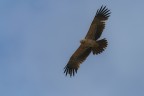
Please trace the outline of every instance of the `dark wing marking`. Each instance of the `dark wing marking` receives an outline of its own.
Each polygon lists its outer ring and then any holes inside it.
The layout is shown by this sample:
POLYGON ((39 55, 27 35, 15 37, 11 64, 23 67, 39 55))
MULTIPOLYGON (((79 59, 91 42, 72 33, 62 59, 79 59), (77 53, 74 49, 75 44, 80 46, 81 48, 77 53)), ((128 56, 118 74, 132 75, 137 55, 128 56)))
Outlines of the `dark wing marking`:
POLYGON ((91 48, 87 47, 83 44, 80 45, 80 46, 71 57, 69 61, 65 67, 64 70, 65 75, 66 73, 66 77, 68 73, 70 76, 70 77, 76 75, 74 74, 78 72, 77 71, 81 63, 87 58, 91 51, 91 48))
POLYGON ((87 34, 85 38, 89 39, 98 40, 96 39, 100 38, 101 35, 103 30, 105 27, 105 22, 103 21, 107 20, 110 15, 110 10, 107 9, 105 5, 104 8, 102 5, 101 8, 97 10, 96 14, 93 21, 92 22, 92 23, 87 34))

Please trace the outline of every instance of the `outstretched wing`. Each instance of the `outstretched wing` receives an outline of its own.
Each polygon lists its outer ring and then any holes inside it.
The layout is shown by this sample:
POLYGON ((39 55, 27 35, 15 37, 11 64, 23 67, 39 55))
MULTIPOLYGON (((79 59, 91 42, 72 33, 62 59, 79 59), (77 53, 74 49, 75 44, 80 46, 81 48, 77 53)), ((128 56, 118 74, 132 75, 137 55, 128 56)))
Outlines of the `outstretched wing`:
POLYGON ((81 63, 87 58, 91 51, 91 48, 89 47, 87 47, 83 44, 80 45, 80 46, 71 57, 69 61, 65 67, 64 69, 64 73, 67 75, 68 73, 71 77, 73 75, 74 77, 75 73, 77 73, 77 71, 81 63))
POLYGON ((92 22, 92 23, 87 34, 85 38, 87 39, 91 39, 96 40, 99 38, 100 38, 101 35, 103 30, 104 30, 105 26, 105 22, 108 18, 110 15, 110 10, 107 9, 105 5, 104 8, 102 5, 101 8, 97 10, 96 14, 93 21, 92 22))

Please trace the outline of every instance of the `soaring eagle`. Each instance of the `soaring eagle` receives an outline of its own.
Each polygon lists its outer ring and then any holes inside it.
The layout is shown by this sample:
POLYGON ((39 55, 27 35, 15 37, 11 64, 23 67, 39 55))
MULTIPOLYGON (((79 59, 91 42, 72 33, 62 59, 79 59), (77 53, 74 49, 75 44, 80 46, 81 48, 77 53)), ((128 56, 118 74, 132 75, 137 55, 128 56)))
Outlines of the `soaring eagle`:
POLYGON ((109 9, 102 5, 97 11, 93 21, 92 22, 88 32, 83 40, 80 41, 81 45, 79 47, 70 58, 69 62, 67 64, 64 68, 64 72, 66 75, 66 77, 69 73, 70 77, 76 75, 74 74, 78 72, 77 71, 80 65, 88 56, 92 51, 93 55, 95 55, 99 54, 104 51, 108 44, 106 39, 104 38, 100 40, 98 40, 100 37, 105 27, 105 21, 108 20, 109 17, 111 12, 110 11, 109 9))

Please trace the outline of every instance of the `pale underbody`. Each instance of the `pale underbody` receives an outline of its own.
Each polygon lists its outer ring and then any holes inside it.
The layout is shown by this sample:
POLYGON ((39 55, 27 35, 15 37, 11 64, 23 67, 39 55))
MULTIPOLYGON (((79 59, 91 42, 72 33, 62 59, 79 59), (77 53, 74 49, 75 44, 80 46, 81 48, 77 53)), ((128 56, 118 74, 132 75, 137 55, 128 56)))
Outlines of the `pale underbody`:
POLYGON ((98 45, 97 41, 90 39, 83 39, 79 42, 82 44, 83 44, 88 47, 98 47, 98 45))

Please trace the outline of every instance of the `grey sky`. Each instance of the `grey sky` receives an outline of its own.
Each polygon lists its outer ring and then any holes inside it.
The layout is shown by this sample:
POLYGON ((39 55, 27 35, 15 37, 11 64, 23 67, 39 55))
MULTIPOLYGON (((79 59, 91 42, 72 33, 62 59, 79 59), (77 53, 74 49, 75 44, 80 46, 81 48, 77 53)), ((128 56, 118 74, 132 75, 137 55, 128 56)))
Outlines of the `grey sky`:
POLYGON ((144 23, 144 11, 143 13, 144 5, 144 1, 142 0, 99 0, 1 0, 0 3, 0 68, 0 96, 144 96, 144 37, 144 23), (107 23, 104 31, 101 38, 107 38, 108 42, 108 46, 105 51, 101 54, 96 56, 90 55, 87 59, 80 67, 77 74, 73 78, 67 77, 63 73, 63 68, 67 63, 70 57, 80 44, 79 41, 84 38, 94 17, 97 10, 102 5, 106 5, 110 9, 112 13, 107 23))

